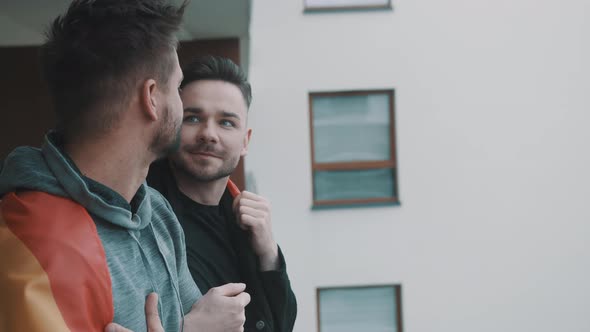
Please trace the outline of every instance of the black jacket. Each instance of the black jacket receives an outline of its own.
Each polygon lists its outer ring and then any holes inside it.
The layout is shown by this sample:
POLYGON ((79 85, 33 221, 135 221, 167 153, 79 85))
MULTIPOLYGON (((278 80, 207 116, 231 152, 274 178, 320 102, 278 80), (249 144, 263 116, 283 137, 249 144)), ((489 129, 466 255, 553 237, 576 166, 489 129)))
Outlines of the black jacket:
MULTIPOLYGON (((291 287, 287 273, 285 259, 279 247, 280 266, 278 270, 261 272, 259 266, 258 259, 251 246, 248 233, 242 230, 238 225, 232 210, 233 197, 227 188, 222 197, 220 204, 224 217, 228 220, 230 241, 234 247, 238 260, 238 270, 243 283, 247 286, 246 291, 251 297, 251 302, 246 308, 246 323, 244 327, 246 332, 292 332, 296 317, 297 309, 296 299, 291 287)), ((176 201, 176 196, 180 193, 166 159, 155 163, 151 166, 147 180, 149 185, 161 192, 169 201, 176 214, 179 218, 184 214, 178 209, 182 209, 182 204, 176 201)), ((201 292, 206 293, 209 289, 201 289, 201 292)), ((192 240, 187 235, 186 243, 192 240)), ((202 283, 195 279, 196 284, 202 283)))

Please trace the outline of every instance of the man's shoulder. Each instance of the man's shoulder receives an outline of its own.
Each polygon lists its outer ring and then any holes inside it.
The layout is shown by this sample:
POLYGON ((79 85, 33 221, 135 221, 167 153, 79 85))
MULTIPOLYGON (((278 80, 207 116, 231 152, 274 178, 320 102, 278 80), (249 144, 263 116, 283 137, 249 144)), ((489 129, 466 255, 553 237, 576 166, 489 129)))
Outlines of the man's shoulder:
POLYGON ((169 231, 173 231, 174 233, 181 232, 181 227, 178 221, 178 219, 173 209, 168 200, 164 197, 162 193, 148 185, 147 190, 151 205, 152 210, 152 214, 151 218, 152 223, 156 228, 163 227, 169 231))
POLYGON ((171 205, 164 195, 160 191, 148 185, 147 184, 146 188, 151 205, 153 215, 152 218, 164 218, 166 219, 172 216, 176 219, 176 216, 171 205))
MULTIPOLYGON (((79 256, 78 259, 94 259, 97 251, 102 253, 104 259, 104 251, 93 219, 84 207, 71 199, 39 191, 26 191, 18 193, 14 192, 5 195, 0 202, 0 214, 2 218, 2 226, 16 236, 34 253, 39 252, 40 256, 49 253, 58 253, 62 255, 70 254, 79 256)), ((52 261, 51 254, 45 258, 52 261)), ((76 261, 70 261, 72 265, 76 261)))
POLYGON ((91 218, 86 209, 78 203, 68 198, 41 191, 23 191, 21 192, 10 192, 3 196, 0 206, 4 219, 12 224, 16 227, 27 227, 38 226, 43 229, 59 228, 66 226, 77 226, 79 218, 91 218))
POLYGON ((54 312, 61 313, 57 318, 72 329, 92 330, 102 326, 112 320, 113 314, 111 283, 105 254, 93 220, 84 208, 72 200, 42 192, 29 191, 20 193, 7 193, 0 203, 0 252, 11 253, 0 257, 0 283, 3 293, 20 307, 11 309, 24 321, 38 320, 43 322, 48 318, 47 313, 54 312), (97 308, 97 310, 80 310, 80 308, 97 308))
POLYGON ((146 186, 146 190, 148 194, 149 199, 151 200, 152 204, 163 205, 167 205, 169 204, 167 200, 161 192, 157 189, 153 187, 148 183, 146 186))

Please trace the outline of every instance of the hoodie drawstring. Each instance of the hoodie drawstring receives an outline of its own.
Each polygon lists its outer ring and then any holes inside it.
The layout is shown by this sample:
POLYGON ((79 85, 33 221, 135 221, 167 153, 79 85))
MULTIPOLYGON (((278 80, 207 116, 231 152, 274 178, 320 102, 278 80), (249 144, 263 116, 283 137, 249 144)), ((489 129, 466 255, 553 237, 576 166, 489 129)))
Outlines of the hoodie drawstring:
POLYGON ((179 304, 181 321, 181 332, 184 328, 184 311, 183 304, 181 299, 179 290, 177 286, 178 280, 175 281, 170 267, 168 261, 165 256, 161 249, 160 242, 152 224, 150 222, 149 227, 154 238, 159 252, 165 264, 170 280, 170 282, 174 290, 179 304))

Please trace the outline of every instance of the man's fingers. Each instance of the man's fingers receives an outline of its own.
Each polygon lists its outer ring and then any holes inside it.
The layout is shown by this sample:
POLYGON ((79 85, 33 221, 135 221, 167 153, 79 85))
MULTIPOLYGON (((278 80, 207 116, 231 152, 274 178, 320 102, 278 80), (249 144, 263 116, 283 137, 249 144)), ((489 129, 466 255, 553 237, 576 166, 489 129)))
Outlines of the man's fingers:
POLYGON ((239 203, 240 207, 243 206, 247 206, 258 209, 263 210, 270 210, 270 205, 267 201, 263 200, 254 200, 247 198, 242 197, 239 203))
POLYGON ((164 332, 158 311, 158 297, 157 293, 152 293, 148 295, 146 300, 145 311, 147 323, 148 331, 151 332, 164 332))
POLYGON ((249 231, 250 227, 242 222, 240 220, 238 223, 239 228, 243 230, 244 231, 249 231))
POLYGON ((249 215, 253 217, 260 218, 266 218, 269 214, 265 211, 246 206, 240 206, 239 211, 240 215, 249 215))
POLYGON ((248 215, 248 214, 258 218, 266 218, 270 217, 270 207, 268 203, 258 202, 247 199, 241 199, 240 201, 236 200, 234 204, 233 211, 238 217, 238 218, 245 214, 248 215))
POLYGON ((110 323, 105 327, 104 332, 134 332, 121 326, 115 323, 110 323))
POLYGON ((241 307, 244 307, 250 303, 251 299, 250 295, 248 293, 244 292, 242 292, 234 297, 238 302, 241 307))
POLYGON ((239 224, 242 229, 246 230, 250 229, 256 225, 260 223, 259 219, 251 216, 249 215, 241 215, 239 219, 239 224))
POLYGON ((265 199, 265 198, 261 196, 248 191, 243 191, 241 194, 242 198, 248 199, 256 201, 264 201, 265 199))
POLYGON ((246 286, 245 284, 241 283, 229 283, 224 285, 212 288, 211 291, 219 295, 228 297, 232 297, 237 295, 241 293, 245 290, 246 286))
POLYGON ((244 204, 252 205, 254 207, 262 207, 267 206, 270 204, 269 203, 264 197, 245 191, 239 195, 235 197, 232 206, 235 210, 237 204, 243 205, 244 204))

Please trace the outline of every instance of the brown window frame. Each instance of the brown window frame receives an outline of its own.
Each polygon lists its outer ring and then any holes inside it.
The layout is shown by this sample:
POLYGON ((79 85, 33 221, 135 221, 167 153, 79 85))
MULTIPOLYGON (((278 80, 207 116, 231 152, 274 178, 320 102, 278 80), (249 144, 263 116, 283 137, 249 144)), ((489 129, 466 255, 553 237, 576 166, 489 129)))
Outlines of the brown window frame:
POLYGON ((313 207, 325 207, 347 205, 356 206, 360 205, 385 204, 399 204, 398 184, 396 151, 395 126, 395 89, 379 89, 377 90, 359 90, 345 91, 309 92, 309 121, 310 133, 312 180, 312 195, 313 207), (313 114, 313 101, 314 97, 364 96, 373 94, 387 94, 389 98, 390 132, 390 155, 389 160, 369 161, 334 162, 328 163, 316 163, 315 156, 314 137, 313 114), (382 169, 387 168, 392 169, 394 186, 393 190, 394 196, 390 197, 355 199, 327 200, 316 200, 315 177, 315 171, 359 170, 382 169))
POLYGON ((403 332, 402 301, 402 284, 377 284, 375 285, 338 286, 320 287, 316 287, 316 307, 317 327, 317 331, 321 332, 320 298, 320 292, 323 290, 329 290, 340 289, 340 290, 351 289, 381 288, 388 287, 395 289, 395 293, 397 296, 395 297, 396 309, 395 313, 397 317, 396 321, 397 325, 397 332, 403 332))

